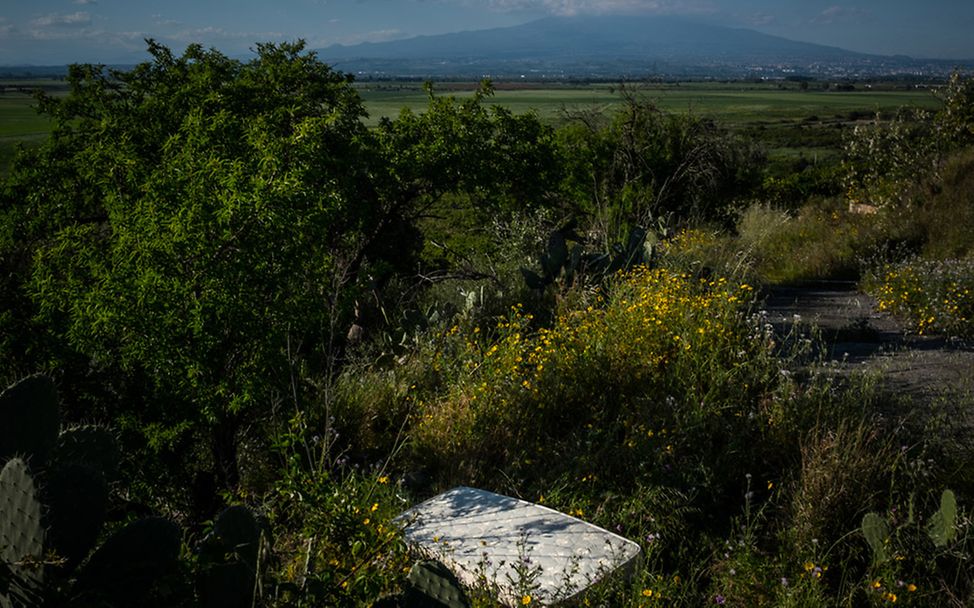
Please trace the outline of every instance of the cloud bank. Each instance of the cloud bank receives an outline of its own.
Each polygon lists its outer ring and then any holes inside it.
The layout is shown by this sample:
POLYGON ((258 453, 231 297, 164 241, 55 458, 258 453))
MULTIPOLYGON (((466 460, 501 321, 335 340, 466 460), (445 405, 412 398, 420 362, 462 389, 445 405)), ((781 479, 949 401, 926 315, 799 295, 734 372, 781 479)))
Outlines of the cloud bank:
POLYGON ((707 0, 489 0, 489 5, 493 10, 504 11, 538 11, 563 16, 572 16, 582 14, 633 13, 675 14, 709 14, 717 10, 713 3, 707 0))

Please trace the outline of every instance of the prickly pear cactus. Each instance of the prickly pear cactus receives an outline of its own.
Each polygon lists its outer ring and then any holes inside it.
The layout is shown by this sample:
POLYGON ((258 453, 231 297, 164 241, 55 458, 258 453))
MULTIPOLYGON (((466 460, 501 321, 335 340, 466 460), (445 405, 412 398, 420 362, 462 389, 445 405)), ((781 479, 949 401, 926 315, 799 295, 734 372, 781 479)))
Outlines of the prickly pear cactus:
POLYGON ((942 494, 940 507, 938 511, 933 514, 928 524, 928 535, 936 547, 944 547, 955 538, 957 530, 956 525, 956 520, 957 508, 955 494, 950 490, 945 490, 942 494))
POLYGON ((111 536, 96 550, 78 572, 73 592, 75 601, 80 605, 101 605, 136 606, 153 602, 158 605, 178 567, 182 533, 179 527, 165 518, 148 518, 133 522, 111 536))
POLYGON ((875 564, 885 562, 888 558, 888 554, 886 548, 890 533, 887 521, 882 517, 876 513, 870 512, 863 517, 862 524, 862 531, 873 553, 873 560, 875 564))
POLYGON ((201 547, 197 580, 197 593, 204 607, 246 608, 253 605, 262 528, 255 514, 248 507, 234 506, 223 511, 215 520, 213 530, 204 540, 201 547))
POLYGON ((43 497, 47 510, 48 537, 47 548, 66 560, 64 567, 66 571, 72 571, 88 555, 98 538, 105 520, 109 496, 108 486, 101 473, 81 464, 59 465, 47 473, 43 497))
POLYGON ((63 430, 58 436, 54 453, 54 458, 59 466, 72 465, 84 465, 102 474, 106 480, 111 481, 117 478, 120 457, 119 450, 115 437, 108 430, 103 427, 92 425, 84 425, 63 430))
POLYGON ((10 386, 0 394, 0 418, 3 422, 0 426, 0 463, 13 456, 24 456, 32 467, 42 467, 54 447, 58 435, 59 423, 58 399, 56 389, 50 377, 43 375, 32 375, 10 386))
POLYGON ((413 565, 407 579, 409 586, 405 593, 405 601, 404 605, 419 608, 469 608, 469 602, 459 582, 450 570, 438 561, 420 561, 413 565))
POLYGON ((43 555, 44 531, 41 519, 41 505, 37 498, 36 491, 33 480, 25 462, 17 457, 7 462, 0 473, 0 562, 7 568, 14 579, 11 588, 0 594, 0 606, 10 606, 18 586, 18 579, 26 585, 39 584, 42 578, 42 569, 39 563, 43 555))
POLYGON ((200 604, 204 608, 249 608, 254 605, 255 585, 255 577, 253 571, 241 561, 221 564, 212 564, 202 569, 198 575, 196 589, 200 604))
POLYGON ((234 506, 226 509, 218 516, 214 523, 214 535, 218 537, 227 550, 234 553, 237 558, 252 567, 256 567, 257 558, 261 533, 261 527, 253 511, 243 506, 234 506))

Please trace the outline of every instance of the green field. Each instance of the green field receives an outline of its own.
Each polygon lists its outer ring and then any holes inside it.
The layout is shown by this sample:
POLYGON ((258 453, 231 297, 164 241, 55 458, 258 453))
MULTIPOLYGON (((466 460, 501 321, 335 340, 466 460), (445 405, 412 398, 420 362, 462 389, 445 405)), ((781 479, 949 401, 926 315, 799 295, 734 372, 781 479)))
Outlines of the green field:
POLYGON ((38 114, 35 108, 36 102, 31 95, 8 86, 0 94, 0 174, 5 172, 19 143, 27 145, 36 145, 49 133, 50 125, 48 119, 38 114))
MULTIPOLYGON (((934 109, 940 103, 929 90, 863 90, 849 91, 801 90, 796 87, 780 89, 775 85, 690 83, 642 86, 633 89, 639 95, 654 101, 664 110, 675 112, 691 111, 700 115, 712 117, 728 125, 738 125, 763 121, 803 119, 810 116, 818 116, 822 118, 845 117, 852 112, 890 111, 905 105, 934 109)), ((535 110, 542 119, 557 123, 567 110, 610 109, 623 101, 616 86, 604 85, 534 88, 509 88, 499 84, 491 102, 510 108, 516 114, 535 110)), ((357 88, 365 100, 373 124, 383 117, 394 117, 403 106, 418 112, 426 106, 426 95, 421 86, 411 83, 362 83, 357 88)), ((471 86, 443 85, 436 88, 442 94, 454 94, 460 97, 472 95, 471 86)))
MULTIPOLYGON (((684 83, 676 84, 640 85, 632 89, 637 95, 655 102, 661 109, 673 112, 688 112, 713 118, 725 126, 744 130, 747 135, 763 142, 773 156, 794 156, 811 147, 824 154, 834 153, 842 136, 841 128, 856 118, 862 118, 878 111, 889 112, 903 106, 916 106, 931 109, 938 107, 939 101, 930 90, 865 89, 862 84, 854 91, 823 90, 817 85, 804 92, 791 82, 786 89, 776 84, 730 83, 684 83)), ((536 112, 546 122, 557 124, 564 120, 566 113, 595 110, 609 112, 624 101, 615 85, 548 85, 499 83, 490 103, 506 107, 516 113, 536 112)), ((23 91, 40 86, 58 95, 64 86, 55 81, 5 84, 0 95, 0 173, 5 172, 18 143, 37 144, 49 131, 49 122, 37 114, 33 97, 23 91)), ((360 83, 355 86, 362 96, 369 115, 367 123, 374 126, 384 117, 394 118, 405 106, 416 112, 425 109, 427 97, 420 83, 360 83)), ((437 94, 451 94, 460 97, 471 96, 475 85, 470 83, 443 83, 435 86, 437 94)))

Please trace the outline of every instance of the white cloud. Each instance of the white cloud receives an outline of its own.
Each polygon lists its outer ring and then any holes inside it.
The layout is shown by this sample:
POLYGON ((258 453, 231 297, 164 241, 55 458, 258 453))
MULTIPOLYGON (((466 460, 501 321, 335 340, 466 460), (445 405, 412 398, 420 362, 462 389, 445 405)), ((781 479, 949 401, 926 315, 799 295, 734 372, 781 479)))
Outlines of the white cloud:
POLYGON ((53 27, 83 27, 91 24, 91 17, 89 13, 80 11, 71 14, 51 13, 34 19, 29 23, 34 27, 42 28, 53 27))
POLYGON ((825 9, 812 19, 812 23, 825 25, 847 21, 860 21, 871 14, 868 10, 854 7, 846 7, 834 5, 825 9))
POLYGON ((167 18, 163 15, 159 14, 153 14, 151 16, 154 25, 158 26, 167 27, 176 27, 184 24, 180 21, 167 18))
POLYGON ((489 4, 494 10, 505 11, 533 10, 546 12, 558 15, 569 16, 583 14, 631 13, 678 14, 691 14, 712 13, 717 10, 709 0, 489 0, 489 4))
POLYGON ((72 4, 81 5, 94 5, 98 4, 98 0, 73 0, 72 4))
POLYGON ((766 13, 759 12, 746 16, 743 20, 747 25, 759 27, 771 25, 776 23, 777 19, 774 15, 766 13))
POLYGON ((203 27, 183 30, 173 35, 172 38, 181 42, 211 44, 220 41, 244 41, 248 42, 270 40, 281 40, 289 38, 287 34, 280 32, 249 32, 231 31, 221 27, 207 26, 203 27))

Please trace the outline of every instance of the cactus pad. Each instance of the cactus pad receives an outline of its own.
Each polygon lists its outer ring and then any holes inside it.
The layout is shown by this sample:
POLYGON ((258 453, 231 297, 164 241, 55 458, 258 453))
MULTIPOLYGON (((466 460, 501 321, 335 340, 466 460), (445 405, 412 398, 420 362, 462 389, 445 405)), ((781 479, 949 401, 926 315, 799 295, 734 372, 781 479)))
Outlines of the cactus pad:
POLYGON ((254 605, 255 578, 252 570, 244 563, 238 561, 225 564, 214 564, 206 567, 200 571, 197 582, 197 591, 201 605, 205 608, 249 608, 254 605))
POLYGON ((85 465, 100 473, 109 481, 117 478, 120 455, 115 437, 105 428, 93 425, 86 425, 63 430, 58 437, 54 456, 57 462, 62 465, 85 465))
POLYGON ((201 567, 197 581, 197 591, 204 606, 248 607, 252 605, 258 562, 258 554, 262 530, 258 519, 250 509, 242 506, 233 506, 223 511, 215 520, 213 530, 202 543, 200 555, 201 567))
POLYGON ((44 492, 45 503, 48 507, 47 520, 49 529, 48 546, 57 555, 67 559, 67 570, 74 569, 88 554, 94 545, 103 526, 108 505, 109 489, 102 474, 79 463, 58 467, 49 473, 44 492))
POLYGON ((182 536, 179 527, 165 518, 146 518, 128 525, 107 539, 92 555, 87 562, 79 571, 74 589, 76 599, 83 604, 129 605, 134 606, 154 601, 156 606, 171 582, 170 577, 177 571, 182 536))
POLYGON ((420 561, 413 565, 408 576, 409 587, 406 591, 405 596, 406 600, 405 605, 418 608, 468 608, 470 604, 458 580, 452 572, 438 561, 420 561))
POLYGON ((955 494, 950 490, 945 490, 942 494, 940 507, 938 511, 933 514, 928 524, 928 533, 935 546, 940 547, 944 547, 955 538, 957 530, 956 523, 957 508, 955 494))
POLYGON ((886 550, 886 545, 890 534, 889 527, 885 519, 876 513, 870 512, 863 517, 862 524, 862 531, 873 553, 873 560, 875 564, 882 563, 888 559, 888 554, 886 550))
POLYGON ((257 556, 261 534, 261 527, 254 513, 248 508, 241 506, 234 506, 226 509, 218 517, 214 523, 214 534, 219 537, 228 552, 233 552, 242 561, 252 568, 256 568, 257 556))
POLYGON ((43 375, 34 375, 26 378, 10 386, 0 394, 0 418, 3 422, 0 426, 0 462, 14 455, 24 455, 32 466, 42 466, 56 443, 59 425, 58 401, 56 389, 50 377, 43 375))
MULTIPOLYGON (((0 473, 0 560, 15 581, 19 579, 27 583, 39 583, 42 577, 41 565, 31 565, 32 560, 40 560, 43 555, 44 532, 41 520, 41 506, 37 498, 33 480, 24 461, 17 457, 7 462, 0 473)), ((0 602, 9 599, 0 594, 0 602)))

